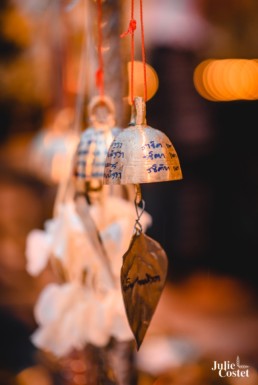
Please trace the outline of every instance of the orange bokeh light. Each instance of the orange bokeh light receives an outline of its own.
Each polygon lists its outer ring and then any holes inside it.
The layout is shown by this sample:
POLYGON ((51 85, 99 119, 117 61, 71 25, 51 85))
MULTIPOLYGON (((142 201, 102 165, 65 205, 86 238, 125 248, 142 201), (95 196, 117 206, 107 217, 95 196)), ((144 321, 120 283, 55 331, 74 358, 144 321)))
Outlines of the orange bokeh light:
POLYGON ((206 99, 214 101, 252 100, 258 99, 258 63, 256 60, 238 59, 223 59, 219 60, 209 59, 200 63, 195 69, 193 77, 194 86, 199 94, 206 99))

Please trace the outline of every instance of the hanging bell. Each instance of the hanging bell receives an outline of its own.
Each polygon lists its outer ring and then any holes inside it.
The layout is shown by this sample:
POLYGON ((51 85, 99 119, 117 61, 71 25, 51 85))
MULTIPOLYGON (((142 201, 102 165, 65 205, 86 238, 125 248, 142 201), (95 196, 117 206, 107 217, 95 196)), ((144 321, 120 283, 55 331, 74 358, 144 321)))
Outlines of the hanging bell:
POLYGON ((146 112, 145 102, 142 97, 135 97, 134 102, 135 113, 132 115, 132 120, 128 127, 120 132, 113 141, 109 149, 106 160, 104 172, 104 184, 112 185, 113 184, 136 184, 169 181, 182 179, 182 172, 177 154, 169 138, 162 132, 147 125, 145 116, 146 112))
POLYGON ((111 99, 105 96, 95 96, 89 104, 88 109, 88 114, 90 123, 90 127, 86 128, 82 134, 74 157, 73 175, 75 179, 75 187, 78 192, 85 192, 85 182, 100 183, 102 186, 105 161, 109 147, 115 137, 122 129, 115 127, 115 110, 114 105, 111 99))

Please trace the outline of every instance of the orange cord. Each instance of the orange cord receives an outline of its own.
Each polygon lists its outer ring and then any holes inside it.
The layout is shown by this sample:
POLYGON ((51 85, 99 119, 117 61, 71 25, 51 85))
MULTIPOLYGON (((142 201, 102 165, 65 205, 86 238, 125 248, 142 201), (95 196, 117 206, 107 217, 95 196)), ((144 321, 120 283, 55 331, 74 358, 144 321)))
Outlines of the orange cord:
POLYGON ((136 28, 136 21, 134 18, 134 0, 131 0, 131 21, 130 19, 128 30, 120 35, 121 38, 125 37, 126 35, 131 34, 131 77, 130 81, 131 87, 131 94, 130 97, 132 106, 134 102, 134 50, 135 52, 134 45, 134 32, 136 28))
MULTIPOLYGON (((131 77, 130 81, 131 87, 131 94, 130 97, 132 106, 134 102, 134 56, 135 52, 134 41, 134 32, 136 29, 136 21, 134 18, 134 0, 131 0, 131 21, 130 19, 128 30, 120 35, 121 38, 125 37, 126 35, 131 34, 131 77)), ((141 34, 141 44, 142 58, 143 66, 144 88, 144 100, 147 101, 147 84, 146 63, 145 44, 144 37, 144 33, 143 10, 143 2, 144 1, 140 0, 140 12, 141 34)))
POLYGON ((143 64, 144 82, 144 100, 146 103, 147 99, 147 84, 146 65, 146 61, 145 46, 144 35, 144 31, 143 12, 143 0, 140 0, 140 14, 141 32, 141 40, 142 58, 143 64))
POLYGON ((98 56, 99 66, 96 72, 96 85, 99 90, 100 96, 103 97, 104 95, 104 66, 102 50, 102 0, 98 0, 97 2, 98 10, 98 56))

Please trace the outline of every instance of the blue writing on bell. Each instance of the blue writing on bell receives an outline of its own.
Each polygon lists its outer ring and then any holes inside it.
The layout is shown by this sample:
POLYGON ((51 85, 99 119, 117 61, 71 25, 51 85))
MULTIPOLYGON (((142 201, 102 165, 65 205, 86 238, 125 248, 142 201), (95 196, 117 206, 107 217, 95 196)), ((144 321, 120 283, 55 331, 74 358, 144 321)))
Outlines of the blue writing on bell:
POLYGON ((122 147, 122 143, 120 142, 114 141, 112 145, 113 148, 116 149, 121 149, 122 147))
POLYGON ((142 146, 141 149, 143 150, 147 148, 149 149, 154 148, 152 149, 158 148, 162 148, 162 144, 160 143, 155 143, 155 141, 150 141, 150 142, 142 146))
POLYGON ((118 163, 118 162, 114 163, 107 163, 106 162, 105 167, 110 167, 111 169, 115 169, 118 163))
POLYGON ((116 179, 121 178, 121 172, 112 172, 112 170, 108 170, 110 171, 108 173, 104 173, 104 178, 108 179, 112 179, 112 180, 116 179))
POLYGON ((147 168, 148 173, 154 172, 155 173, 162 171, 166 171, 170 169, 170 167, 168 166, 163 165, 165 164, 156 165, 158 164, 153 164, 151 167, 147 168))
POLYGON ((113 149, 109 152, 108 152, 107 156, 113 158, 124 158, 124 152, 118 151, 114 151, 113 149))
POLYGON ((162 153, 154 153, 151 149, 148 154, 143 156, 143 158, 148 159, 152 159, 150 160, 157 159, 165 158, 165 155, 162 153))

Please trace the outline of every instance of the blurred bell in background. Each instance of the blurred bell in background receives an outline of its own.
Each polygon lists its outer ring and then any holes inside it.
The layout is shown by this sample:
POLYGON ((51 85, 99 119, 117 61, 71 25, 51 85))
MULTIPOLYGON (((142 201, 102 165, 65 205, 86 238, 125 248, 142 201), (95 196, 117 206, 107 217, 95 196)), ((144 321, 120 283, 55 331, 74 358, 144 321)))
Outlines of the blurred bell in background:
MULTIPOLYGON (((254 385, 258 383, 258 325, 256 260, 258 247, 258 152, 256 146, 256 117, 258 109, 258 5, 256 0, 147 0, 144 4, 145 38, 147 63, 157 71, 159 86, 157 92, 147 103, 147 120, 149 125, 162 131, 171 139, 179 157, 183 175, 183 180, 141 185, 147 211, 152 217, 152 225, 146 232, 162 244, 169 258, 169 271, 167 284, 145 340, 136 357, 140 384, 199 385, 219 384, 236 385, 254 385), (250 370, 247 378, 220 377, 211 370, 214 361, 236 363, 237 356, 250 370)), ((73 130, 77 77, 84 30, 84 1, 2 0, 0 6, 0 162, 0 290, 0 384, 64 384, 53 362, 49 360, 30 343, 30 335, 36 326, 33 317, 33 307, 40 289, 54 279, 50 268, 36 279, 26 275, 24 254, 26 235, 34 228, 42 228, 46 219, 51 217, 58 184, 61 177, 59 164, 64 164, 62 156, 77 138, 73 130)), ((119 125, 128 126, 128 114, 122 113, 128 93, 120 79, 113 53, 113 70, 107 76, 111 93, 117 106, 119 125)), ((126 30, 129 2, 119 8, 123 28, 114 17, 110 36, 126 30)), ((140 34, 136 33, 136 61, 141 55, 140 34)), ((130 58, 129 48, 121 51, 125 69, 130 58)), ((117 11, 119 1, 106 0, 105 5, 117 11)), ((111 39, 109 50, 115 49, 115 40, 111 39)), ((137 16, 139 3, 135 2, 137 16)))

